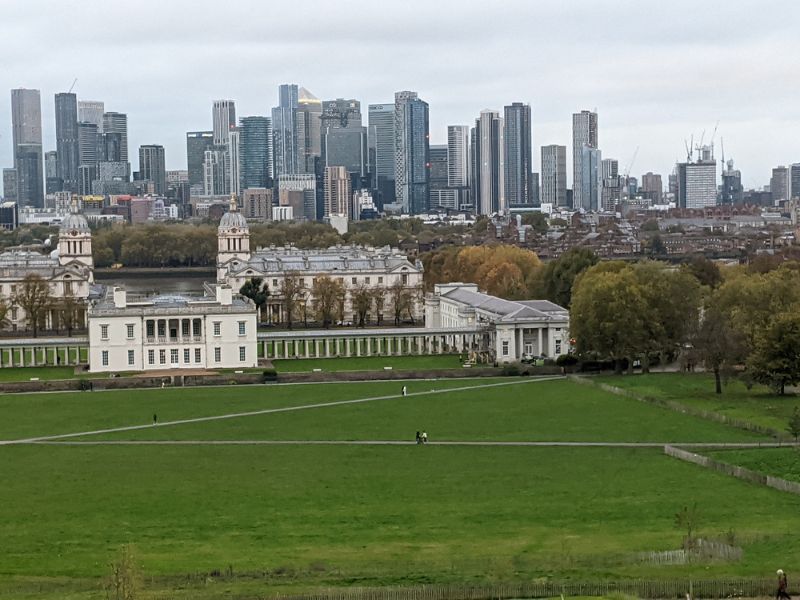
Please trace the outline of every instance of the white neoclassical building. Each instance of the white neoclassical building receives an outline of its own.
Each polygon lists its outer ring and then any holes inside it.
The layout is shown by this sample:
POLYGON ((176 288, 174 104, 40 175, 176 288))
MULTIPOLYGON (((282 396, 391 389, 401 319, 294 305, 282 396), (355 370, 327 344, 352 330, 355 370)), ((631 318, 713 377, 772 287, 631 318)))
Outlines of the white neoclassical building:
MULTIPOLYGON (((423 317, 423 267, 421 261, 412 261, 396 249, 352 246, 337 246, 324 249, 302 250, 292 246, 259 248, 251 252, 248 223, 237 207, 235 197, 232 197, 229 211, 222 216, 218 230, 217 282, 227 284, 237 292, 245 282, 256 277, 262 279, 270 294, 263 320, 272 323, 284 323, 284 305, 282 291, 285 279, 289 275, 298 278, 305 291, 302 302, 313 307, 314 299, 311 292, 315 277, 326 276, 338 280, 344 284, 346 292, 343 320, 356 322, 351 297, 352 290, 363 286, 386 289, 383 318, 393 310, 389 289, 399 283, 414 296, 412 312, 416 320, 423 317)), ((368 314, 368 320, 375 320, 375 309, 368 314)))
POLYGON ((76 329, 85 327, 86 300, 90 295, 94 281, 93 274, 92 241, 91 232, 86 218, 77 212, 77 204, 73 203, 72 211, 60 224, 57 248, 48 255, 24 248, 13 249, 0 253, 0 299, 9 305, 9 327, 16 332, 29 328, 28 318, 18 299, 22 291, 25 278, 32 274, 38 275, 49 285, 51 298, 55 301, 40 323, 40 329, 59 329, 60 310, 59 301, 68 297, 74 299, 75 313, 71 325, 76 329))
POLYGON ((256 309, 250 300, 237 296, 227 285, 217 285, 213 287, 207 286, 205 296, 164 295, 146 298, 129 297, 123 288, 114 288, 103 300, 92 303, 88 311, 89 329, 89 363, 91 372, 114 372, 186 369, 249 368, 257 366, 257 350, 256 309))
POLYGON ((480 292, 476 284, 464 283, 435 284, 434 292, 425 298, 426 327, 434 329, 445 328, 475 328, 482 332, 483 342, 480 346, 490 351, 498 362, 516 362, 527 356, 541 356, 555 358, 569 351, 569 313, 566 309, 551 302, 542 300, 510 301, 480 292))

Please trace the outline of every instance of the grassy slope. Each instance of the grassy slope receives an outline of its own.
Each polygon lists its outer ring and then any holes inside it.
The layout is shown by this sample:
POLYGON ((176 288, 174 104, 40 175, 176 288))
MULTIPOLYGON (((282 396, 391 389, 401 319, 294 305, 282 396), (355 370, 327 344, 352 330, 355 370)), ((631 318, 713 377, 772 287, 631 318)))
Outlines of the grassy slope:
POLYGON ((704 374, 687 375, 683 374, 670 373, 645 375, 602 377, 598 380, 647 396, 669 400, 674 400, 690 406, 719 413, 782 431, 784 430, 795 406, 800 405, 800 399, 792 395, 783 397, 773 394, 765 386, 755 386, 749 391, 741 382, 734 380, 728 382, 721 395, 714 394, 713 376, 704 374))
POLYGON ((777 552, 785 563, 800 561, 800 541, 793 534, 800 525, 800 498, 753 486, 661 456, 657 451, 592 449, 365 447, 15 447, 3 449, 6 459, 0 463, 0 504, 3 508, 0 536, 4 541, 3 575, 83 577, 103 574, 105 561, 123 543, 135 543, 148 574, 174 574, 234 567, 238 572, 322 564, 325 578, 333 568, 342 573, 335 578, 366 577, 368 583, 460 580, 544 575, 586 576, 586 571, 607 576, 672 575, 692 568, 638 567, 622 559, 628 552, 679 547, 681 534, 673 527, 673 515, 683 503, 696 501, 704 512, 702 531, 707 535, 732 530, 747 537, 769 534, 781 536, 781 544, 749 543, 743 564, 717 566, 703 575, 760 574, 773 566, 777 552))
MULTIPOLYGON (((564 381, 528 382, 511 379, 517 384, 493 388, 468 390, 304 411, 281 413, 104 435, 110 439, 256 439, 411 440, 417 430, 426 430, 431 440, 599 441, 709 442, 755 440, 751 434, 675 412, 627 399, 586 386, 564 381)), ((318 387, 307 401, 331 401, 339 398, 339 391, 325 387, 320 391, 318 387)), ((440 389, 445 382, 418 382, 408 390, 440 389)), ((303 386, 296 388, 296 394, 305 392, 303 386)))
MULTIPOLYGON (((410 393, 431 388, 431 382, 422 380, 406 382, 329 383, 323 384, 207 387, 26 394, 0 394, 0 439, 11 439, 150 423, 153 413, 157 413, 160 421, 197 417, 321 402, 328 400, 343 400, 393 394, 399 394, 402 385, 406 384, 410 393)), ((490 383, 497 380, 475 379, 436 381, 436 388, 457 387, 490 383)))
POLYGON ((800 482, 800 450, 788 448, 778 448, 774 449, 742 450, 731 450, 711 452, 707 455, 722 461, 792 481, 800 482))

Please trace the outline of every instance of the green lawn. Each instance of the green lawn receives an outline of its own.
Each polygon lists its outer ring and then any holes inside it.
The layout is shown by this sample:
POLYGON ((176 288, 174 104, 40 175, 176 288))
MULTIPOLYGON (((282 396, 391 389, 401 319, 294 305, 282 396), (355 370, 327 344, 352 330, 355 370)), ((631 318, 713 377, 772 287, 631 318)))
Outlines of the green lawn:
MULTIPOLYGON (((134 543, 148 583, 147 599, 256 598, 276 593, 342 586, 522 580, 545 577, 583 579, 762 576, 776 565, 800 562, 800 497, 756 486, 664 456, 660 449, 427 446, 399 446, 229 445, 139 446, 0 445, 0 598, 88 600, 99 597, 100 578, 122 544, 134 543), (659 567, 635 562, 631 553, 679 548, 682 534, 673 524, 675 512, 695 501, 702 512, 700 534, 710 538, 732 531, 745 549, 742 562, 659 567), (240 576, 222 583, 187 582, 186 575, 231 569, 240 576)), ((547 382, 505 378, 406 382, 410 393, 499 382, 509 385, 398 398, 400 382, 241 386, 0 396, 0 440, 149 422, 154 411, 159 421, 390 395, 378 401, 128 432, 111 437, 127 439, 410 439, 416 429, 426 429, 433 440, 505 440, 730 441, 758 439, 744 432, 563 380, 547 382)))
POLYGON ((708 455, 718 460, 743 467, 766 474, 792 481, 800 482, 800 450, 793 448, 771 448, 767 449, 747 450, 730 450, 709 452, 708 455))
POLYGON ((800 559, 800 498, 750 485, 663 456, 656 451, 593 449, 469 448, 415 447, 56 447, 22 446, 3 448, 0 535, 5 542, 0 588, 13 577, 15 587, 41 576, 62 578, 67 588, 71 578, 99 577, 116 548, 125 543, 136 544, 145 574, 160 576, 234 568, 238 573, 296 569, 301 575, 285 585, 297 586, 472 581, 549 576, 604 577, 672 576, 691 573, 705 577, 761 575, 779 563, 792 565, 800 559), (705 512, 701 532, 712 536, 731 530, 747 542, 744 562, 732 565, 657 568, 633 564, 630 552, 679 548, 682 534, 673 526, 673 515, 685 502, 695 502, 705 512))
MULTIPOLYGON (((568 381, 540 381, 521 379, 506 379, 500 381, 513 384, 494 388, 481 388, 340 406, 330 408, 278 413, 104 435, 108 439, 180 439, 375 440, 410 440, 416 430, 426 430, 432 440, 580 441, 653 442, 702 442, 753 441, 759 438, 743 431, 621 397, 568 381)), ((345 385, 303 386, 284 389, 297 404, 334 401, 341 397, 340 389, 350 389, 345 385)), ((480 379, 457 383, 446 381, 415 382, 408 391, 439 389, 443 387, 479 386, 488 382, 480 379)), ((383 389, 395 394, 400 383, 391 383, 388 388, 361 385, 361 398, 379 394, 383 389)), ((281 402, 270 402, 266 406, 280 406, 281 402)))
POLYGON ((12 382, 27 381, 33 378, 37 378, 43 380, 72 379, 76 377, 74 373, 74 367, 4 367, 0 368, 0 382, 12 382))
MULTIPOLYGON (((299 372, 309 372, 320 368, 323 372, 342 371, 371 371, 382 370, 386 367, 390 367, 394 370, 421 370, 444 369, 461 369, 463 362, 458 355, 436 355, 432 356, 405 356, 371 357, 288 359, 277 359, 272 361, 278 373, 299 372)), ((469 369, 463 369, 467 374, 469 369)))
POLYGON ((739 380, 731 380, 725 386, 721 395, 715 394, 713 376, 705 374, 688 374, 669 373, 644 375, 601 377, 598 381, 621 387, 642 395, 667 400, 673 400, 692 407, 715 412, 777 430, 784 431, 795 407, 800 405, 800 398, 792 394, 782 397, 774 394, 767 387, 756 385, 750 391, 739 380))

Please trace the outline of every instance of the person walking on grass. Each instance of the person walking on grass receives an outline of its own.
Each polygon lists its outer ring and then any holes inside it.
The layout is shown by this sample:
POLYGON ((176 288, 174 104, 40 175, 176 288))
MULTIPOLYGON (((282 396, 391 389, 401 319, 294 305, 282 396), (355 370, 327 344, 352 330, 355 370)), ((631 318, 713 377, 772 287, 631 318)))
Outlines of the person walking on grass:
POLYGON ((155 412, 153 415, 153 425, 157 425, 157 415, 155 412))
POLYGON ((419 444, 421 443, 421 436, 420 431, 416 431, 416 435, 415 440, 416 438, 416 443, 419 444))
POLYGON ((404 385, 402 388, 402 396, 407 396, 407 387, 404 385))
POLYGON ((787 578, 785 572, 781 569, 777 569, 778 583, 778 587, 776 593, 776 600, 792 600, 788 592, 788 585, 787 578))
POLYGON ((421 435, 421 439, 423 444, 425 444, 427 443, 427 439, 428 437, 426 432, 424 430, 421 435))

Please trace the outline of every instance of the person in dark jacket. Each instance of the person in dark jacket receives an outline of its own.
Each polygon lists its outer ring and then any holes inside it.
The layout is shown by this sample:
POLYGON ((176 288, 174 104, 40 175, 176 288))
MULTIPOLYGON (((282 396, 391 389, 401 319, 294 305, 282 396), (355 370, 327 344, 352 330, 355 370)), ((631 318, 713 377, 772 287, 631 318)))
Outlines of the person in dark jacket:
POLYGON ((781 569, 777 569, 778 583, 778 587, 776 593, 776 600, 792 600, 788 592, 788 585, 787 578, 785 572, 781 569))

